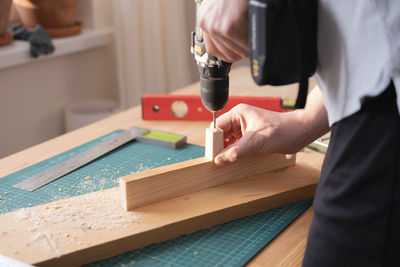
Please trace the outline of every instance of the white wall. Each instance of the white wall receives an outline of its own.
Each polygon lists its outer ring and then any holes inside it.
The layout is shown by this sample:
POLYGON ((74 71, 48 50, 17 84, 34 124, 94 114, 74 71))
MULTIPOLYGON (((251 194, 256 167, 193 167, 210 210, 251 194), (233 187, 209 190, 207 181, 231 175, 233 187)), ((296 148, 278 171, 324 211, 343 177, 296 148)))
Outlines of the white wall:
MULTIPOLYGON (((118 99, 118 82, 117 78, 115 48, 113 44, 103 47, 89 50, 82 52, 8 68, 0 69, 0 158, 34 145, 64 133, 64 121, 63 110, 69 104, 93 98, 105 98, 118 99)), ((86 27, 91 29, 112 26, 112 3, 108 0, 82 0, 78 14, 78 19, 83 21, 86 27)))
POLYGON ((117 99, 117 82, 115 69, 114 50, 111 46, 66 56, 1 70, 0 77, 0 158, 64 133, 63 109, 70 103, 93 98, 103 97, 117 99))
POLYGON ((165 93, 179 88, 199 79, 194 59, 190 52, 190 33, 194 28, 195 14, 194 1, 182 0, 81 0, 77 16, 84 24, 86 28, 95 29, 106 27, 114 27, 114 23, 117 22, 115 29, 117 50, 113 45, 95 49, 0 70, 0 158, 34 145, 64 133, 63 110, 67 105, 78 101, 102 97, 120 100, 127 107, 138 104, 143 93, 165 93))

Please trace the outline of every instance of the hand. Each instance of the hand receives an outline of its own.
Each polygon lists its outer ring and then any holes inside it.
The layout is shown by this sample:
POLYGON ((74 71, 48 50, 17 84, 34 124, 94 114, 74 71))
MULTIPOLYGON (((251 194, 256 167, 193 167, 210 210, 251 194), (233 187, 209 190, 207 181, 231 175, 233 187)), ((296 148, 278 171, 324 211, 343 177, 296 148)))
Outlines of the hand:
POLYGON ((215 159, 215 165, 222 165, 228 162, 233 162, 250 153, 283 153, 290 154, 298 152, 303 146, 297 142, 302 133, 300 122, 295 119, 292 113, 281 113, 269 111, 244 104, 240 104, 227 113, 224 114, 217 119, 217 124, 224 132, 224 144, 225 150, 218 155, 215 159))
POLYGON ((238 105, 228 112, 220 116, 217 120, 217 126, 224 131, 224 145, 225 149, 215 158, 215 164, 220 166, 237 160, 248 154, 255 153, 278 153, 291 154, 295 153, 314 140, 329 131, 328 118, 323 102, 322 94, 319 89, 314 89, 309 95, 305 110, 298 110, 281 113, 269 111, 251 106, 243 104, 238 105))
POLYGON ((198 10, 198 20, 199 26, 202 30, 207 52, 211 55, 215 56, 227 62, 232 63, 244 58, 248 57, 248 0, 205 0, 198 10))

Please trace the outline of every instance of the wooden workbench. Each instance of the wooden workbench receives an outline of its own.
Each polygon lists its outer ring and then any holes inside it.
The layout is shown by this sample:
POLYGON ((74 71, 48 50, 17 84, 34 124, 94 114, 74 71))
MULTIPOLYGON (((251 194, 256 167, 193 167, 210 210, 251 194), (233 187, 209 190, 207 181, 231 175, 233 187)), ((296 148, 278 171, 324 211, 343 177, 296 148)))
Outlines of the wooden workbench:
MULTIPOLYGON (((204 130, 209 124, 209 122, 193 122, 175 121, 172 123, 169 121, 143 121, 141 118, 141 112, 140 105, 103 120, 35 146, 0 160, 0 177, 7 175, 65 151, 94 139, 117 129, 126 129, 133 125, 142 127, 151 128, 183 134, 187 135, 189 143, 200 145, 204 145, 204 130)), ((300 266, 303 257, 306 239, 313 212, 311 207, 283 232, 268 246, 257 255, 249 264, 249 266, 300 266)), ((295 97, 297 92, 297 86, 275 87, 257 87, 251 79, 249 69, 243 67, 235 69, 231 72, 231 95, 253 95, 295 97)), ((173 93, 180 94, 199 94, 199 85, 196 83, 173 93)), ((323 155, 315 155, 318 165, 322 162, 323 155)), ((319 153, 307 150, 306 153, 319 153)))

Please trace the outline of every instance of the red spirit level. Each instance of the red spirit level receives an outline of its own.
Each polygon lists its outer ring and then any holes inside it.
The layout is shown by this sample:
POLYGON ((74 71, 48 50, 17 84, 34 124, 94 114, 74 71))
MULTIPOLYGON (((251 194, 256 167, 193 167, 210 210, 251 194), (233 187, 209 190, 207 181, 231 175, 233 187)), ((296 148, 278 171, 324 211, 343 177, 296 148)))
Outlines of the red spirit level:
MULTIPOLYGON (((202 103, 199 95, 165 95, 145 94, 142 98, 142 118, 145 120, 179 120, 202 121, 212 121, 212 113, 205 109, 202 103)), ((220 115, 228 111, 235 106, 242 103, 273 111, 280 112, 288 111, 282 107, 282 101, 280 97, 230 96, 227 105, 217 114, 220 115)))

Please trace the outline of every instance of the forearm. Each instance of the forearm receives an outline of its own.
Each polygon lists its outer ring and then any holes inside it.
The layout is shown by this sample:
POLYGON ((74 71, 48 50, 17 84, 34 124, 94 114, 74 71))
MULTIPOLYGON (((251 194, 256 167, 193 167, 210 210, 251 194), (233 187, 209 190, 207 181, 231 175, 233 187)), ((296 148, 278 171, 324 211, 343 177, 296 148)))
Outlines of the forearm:
POLYGON ((297 131, 301 130, 302 135, 299 141, 299 145, 304 146, 312 142, 326 133, 330 131, 328 120, 327 112, 324 105, 323 101, 323 97, 322 93, 318 87, 315 87, 308 95, 307 101, 305 109, 299 110, 294 111, 295 118, 299 123, 293 127, 300 127, 301 129, 297 128, 297 131))
POLYGON ((224 151, 217 156, 215 160, 215 164, 222 165, 228 162, 233 162, 250 153, 277 153, 292 154, 297 152, 305 146, 324 134, 329 131, 327 114, 323 102, 323 98, 320 91, 317 87, 309 94, 307 103, 305 109, 288 112, 274 112, 242 104, 237 106, 217 119, 217 124, 224 132, 225 143, 226 147, 224 151))

